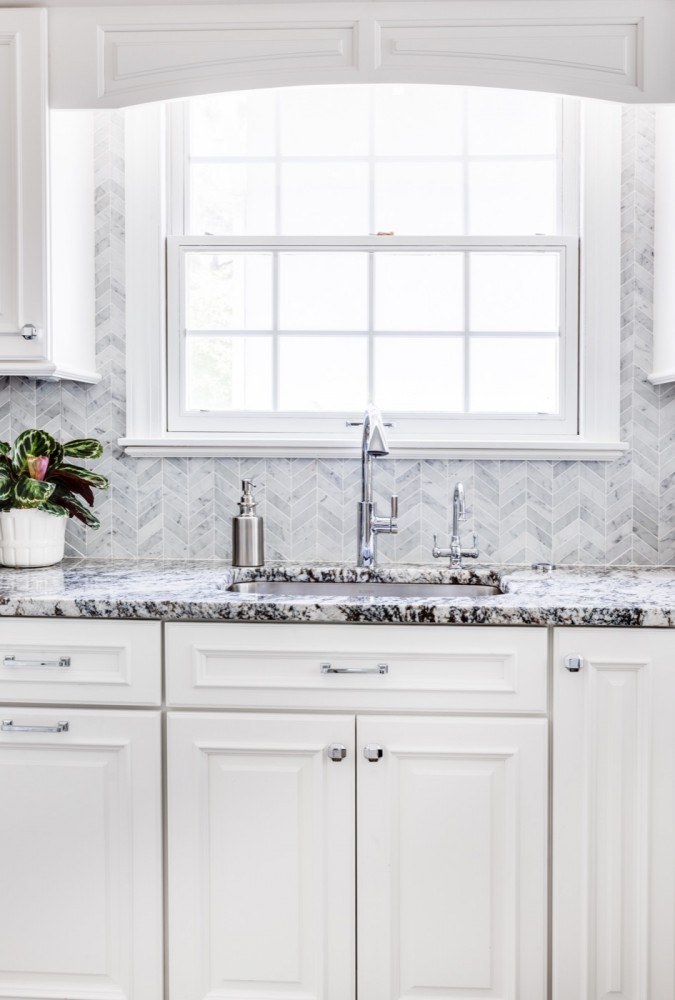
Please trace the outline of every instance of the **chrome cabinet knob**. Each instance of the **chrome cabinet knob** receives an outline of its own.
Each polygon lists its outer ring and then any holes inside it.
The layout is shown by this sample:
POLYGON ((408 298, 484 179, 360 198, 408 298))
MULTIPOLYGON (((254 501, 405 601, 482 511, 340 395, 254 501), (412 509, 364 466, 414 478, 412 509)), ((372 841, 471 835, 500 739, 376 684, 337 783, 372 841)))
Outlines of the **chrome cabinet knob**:
POLYGON ((365 759, 371 762, 378 762, 383 756, 383 748, 376 744, 368 744, 364 746, 363 753, 365 759))
POLYGON ((583 665, 584 661, 582 656, 578 655, 569 655, 564 658, 564 667, 570 672, 579 672, 583 665))
POLYGON ((327 755, 330 760, 339 762, 345 758, 347 754, 347 749, 343 744, 335 743, 329 745, 327 749, 327 755))

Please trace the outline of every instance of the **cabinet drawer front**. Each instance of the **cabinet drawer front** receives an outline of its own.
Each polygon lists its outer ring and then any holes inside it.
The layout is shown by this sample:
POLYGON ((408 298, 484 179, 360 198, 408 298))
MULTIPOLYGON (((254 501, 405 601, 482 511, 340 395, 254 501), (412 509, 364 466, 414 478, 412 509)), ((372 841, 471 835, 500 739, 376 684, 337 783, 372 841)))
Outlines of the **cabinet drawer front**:
POLYGON ((3 619, 0 623, 0 702, 69 703, 159 705, 161 701, 161 627, 159 623, 146 622, 28 619, 3 619))
POLYGON ((171 706, 277 707, 490 712, 542 712, 546 710, 547 633, 545 629, 525 628, 389 626, 201 624, 179 623, 166 625, 167 700, 171 706))

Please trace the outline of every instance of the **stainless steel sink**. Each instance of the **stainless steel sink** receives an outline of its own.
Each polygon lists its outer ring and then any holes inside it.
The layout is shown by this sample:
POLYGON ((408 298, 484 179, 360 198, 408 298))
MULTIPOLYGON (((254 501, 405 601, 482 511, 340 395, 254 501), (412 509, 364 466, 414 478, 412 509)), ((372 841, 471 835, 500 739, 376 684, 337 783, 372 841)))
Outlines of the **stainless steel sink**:
POLYGON ((454 583, 446 584, 422 583, 354 582, 331 582, 261 581, 236 582, 227 589, 232 592, 257 595, 275 595, 283 597, 339 596, 352 597, 382 598, 391 597, 428 598, 485 597, 498 595, 502 593, 498 586, 454 583))

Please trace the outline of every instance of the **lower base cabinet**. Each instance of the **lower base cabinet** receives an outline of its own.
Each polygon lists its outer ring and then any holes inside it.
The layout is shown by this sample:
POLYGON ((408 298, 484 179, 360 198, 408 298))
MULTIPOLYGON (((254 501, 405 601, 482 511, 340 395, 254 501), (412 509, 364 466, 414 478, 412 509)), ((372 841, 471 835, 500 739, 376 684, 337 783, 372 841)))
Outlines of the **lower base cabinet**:
POLYGON ((441 997, 540 1000, 546 995, 547 888, 547 722, 542 719, 195 713, 168 714, 168 826, 170 999, 175 1000, 348 1000, 358 994, 359 1000, 437 999, 441 997))
POLYGON ((552 847, 548 850, 546 635, 542 630, 482 629, 442 631, 419 631, 420 654, 407 632, 301 627, 302 657, 289 647, 301 641, 285 626, 243 626, 190 625, 176 662, 169 644, 168 693, 195 688, 200 708, 170 698, 167 716, 168 984, 163 983, 163 848, 159 625, 108 622, 98 641, 88 623, 5 623, 0 763, 0 1000, 333 1000, 674 1000, 675 989, 675 637, 669 629, 558 628, 553 635, 552 847), (547 982, 547 856, 552 866, 551 990, 547 982), (296 699, 297 707, 238 704, 262 691, 267 699, 296 699), (117 708, 70 708, 68 702, 96 698, 117 708), (379 645, 386 645, 391 674, 378 671, 379 645), (399 708, 409 691, 427 707, 399 708), (332 676, 320 669, 326 659, 347 669, 332 676), (336 695, 344 712, 326 707, 336 695), (231 696, 235 705, 208 705, 231 696))
POLYGON ((30 1000, 162 1000, 162 856, 160 712, 101 711, 64 708, 36 709, 4 707, 0 746, 0 997, 30 1000))
POLYGON ((556 630, 554 654, 553 890, 552 1000, 673 1000, 675 990, 675 638, 669 629, 567 629, 556 630))

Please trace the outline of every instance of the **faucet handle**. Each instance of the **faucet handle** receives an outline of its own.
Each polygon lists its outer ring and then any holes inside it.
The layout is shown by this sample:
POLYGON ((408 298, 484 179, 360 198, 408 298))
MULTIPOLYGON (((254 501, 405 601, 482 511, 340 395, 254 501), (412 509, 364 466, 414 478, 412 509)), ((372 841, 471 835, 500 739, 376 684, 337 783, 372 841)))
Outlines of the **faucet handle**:
POLYGON ((390 504, 390 519, 393 521, 398 518, 399 508, 399 503, 398 505, 399 498, 397 494, 392 494, 390 504))
POLYGON ((465 558, 479 558, 480 552, 478 546, 478 537, 476 532, 473 532, 473 543, 471 549, 461 551, 461 556, 465 558))

